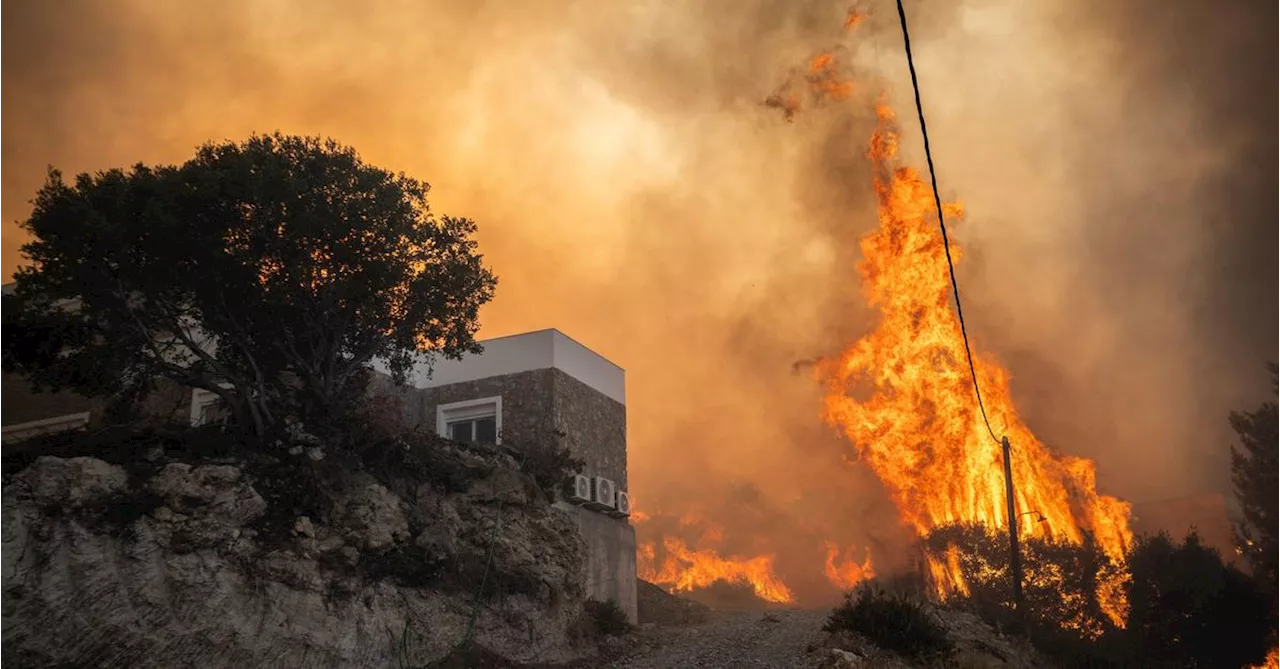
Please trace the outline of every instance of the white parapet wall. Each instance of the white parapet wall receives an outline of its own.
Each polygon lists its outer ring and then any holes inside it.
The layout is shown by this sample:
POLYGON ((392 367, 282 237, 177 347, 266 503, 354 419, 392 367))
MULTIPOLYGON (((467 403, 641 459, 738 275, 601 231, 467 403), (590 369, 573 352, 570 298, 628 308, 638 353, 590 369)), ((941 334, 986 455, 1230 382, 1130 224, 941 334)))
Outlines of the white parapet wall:
MULTIPOLYGON (((415 388, 428 388, 535 370, 556 368, 625 406, 625 374, 622 368, 555 329, 548 329, 533 332, 479 341, 484 349, 483 353, 464 356, 461 360, 437 359, 430 371, 427 365, 420 365, 410 373, 408 381, 415 388)), ((375 366, 382 372, 386 369, 380 365, 375 366)))

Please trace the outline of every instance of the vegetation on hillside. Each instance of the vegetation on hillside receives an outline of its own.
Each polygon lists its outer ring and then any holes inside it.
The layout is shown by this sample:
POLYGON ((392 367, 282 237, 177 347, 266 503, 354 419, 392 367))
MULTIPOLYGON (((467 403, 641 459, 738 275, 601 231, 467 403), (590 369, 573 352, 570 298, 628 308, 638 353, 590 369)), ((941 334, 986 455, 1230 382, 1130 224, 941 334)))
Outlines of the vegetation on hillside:
MULTIPOLYGON (((1277 403, 1270 400, 1253 411, 1233 412, 1228 418, 1239 439, 1239 448, 1231 447, 1232 475, 1236 496, 1242 511, 1242 518, 1236 529, 1238 547, 1252 568, 1254 575, 1268 590, 1274 601, 1277 592, 1278 528, 1277 508, 1280 495, 1278 480, 1280 469, 1280 436, 1277 423, 1277 403)), ((1271 376, 1273 394, 1277 390, 1277 365, 1272 363, 1267 366, 1271 376)))
POLYGON ((476 225, 467 219, 434 216, 428 207, 426 183, 366 164, 354 150, 330 140, 275 134, 204 146, 182 166, 139 166, 77 176, 70 184, 52 170, 23 226, 31 239, 21 248, 29 263, 17 271, 15 290, 3 302, 5 370, 21 372, 38 388, 70 389, 92 397, 112 397, 127 404, 165 379, 218 394, 242 426, 262 437, 298 420, 311 428, 350 411, 361 396, 374 360, 401 381, 416 362, 479 350, 474 338, 479 307, 492 298, 496 279, 484 265, 472 237, 476 225))
POLYGON ((823 629, 830 633, 853 632, 863 636, 879 647, 913 658, 925 658, 943 654, 952 647, 945 628, 931 613, 922 599, 900 592, 890 592, 869 584, 863 584, 846 595, 843 603, 832 611, 823 629))
POLYGON ((1177 543, 1165 535, 1140 538, 1122 566, 1111 562, 1094 547, 1029 540, 1024 545, 1024 608, 1020 615, 1014 610, 1008 568, 1008 545, 1005 536, 972 528, 945 528, 936 535, 958 548, 970 592, 947 603, 973 610, 990 623, 1007 630, 1025 632, 1040 650, 1068 667, 1167 667, 1242 666, 1261 662, 1270 646, 1270 609, 1275 605, 1249 576, 1223 563, 1221 557, 1194 534, 1177 543), (1124 585, 1128 606, 1123 628, 1112 624, 1097 606, 1095 594, 1098 583, 1108 581, 1120 569, 1130 574, 1124 585))

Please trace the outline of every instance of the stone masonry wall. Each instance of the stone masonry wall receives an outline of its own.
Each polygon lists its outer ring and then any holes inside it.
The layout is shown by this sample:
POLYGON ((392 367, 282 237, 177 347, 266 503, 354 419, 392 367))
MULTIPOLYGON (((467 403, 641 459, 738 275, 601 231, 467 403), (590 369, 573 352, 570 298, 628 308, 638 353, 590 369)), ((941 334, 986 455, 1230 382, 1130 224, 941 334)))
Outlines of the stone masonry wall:
POLYGON ((624 405, 597 391, 571 376, 557 369, 552 369, 554 387, 553 401, 556 426, 565 436, 569 450, 585 461, 587 474, 591 476, 604 476, 614 481, 620 490, 627 491, 626 410, 624 405))
POLYGON ((437 407, 442 404, 498 396, 502 396, 502 442, 515 446, 528 443, 537 443, 551 438, 555 428, 552 398, 554 391, 551 369, 491 377, 478 380, 422 389, 420 393, 419 411, 413 418, 416 424, 429 431, 435 431, 437 407))
POLYGON ((492 377, 419 390, 421 401, 411 402, 409 421, 427 430, 436 430, 436 409, 440 404, 497 396, 502 396, 502 442, 516 446, 525 443, 537 443, 552 439, 557 429, 563 435, 557 440, 585 462, 585 474, 592 476, 605 476, 615 481, 621 490, 627 490, 626 435, 626 407, 560 370, 551 368, 492 377))

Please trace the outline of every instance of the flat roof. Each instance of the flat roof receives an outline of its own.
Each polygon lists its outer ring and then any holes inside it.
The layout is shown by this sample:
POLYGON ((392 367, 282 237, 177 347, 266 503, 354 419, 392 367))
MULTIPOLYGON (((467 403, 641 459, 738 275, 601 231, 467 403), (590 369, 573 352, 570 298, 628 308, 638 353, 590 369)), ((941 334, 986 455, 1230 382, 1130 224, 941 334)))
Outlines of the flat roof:
POLYGON ((481 354, 465 354, 461 360, 437 359, 432 370, 421 364, 409 374, 409 383, 415 387, 426 388, 478 380, 492 377, 550 368, 558 369, 597 391, 625 405, 625 372, 622 367, 607 359, 556 329, 550 328, 531 332, 479 340, 484 350, 481 354))

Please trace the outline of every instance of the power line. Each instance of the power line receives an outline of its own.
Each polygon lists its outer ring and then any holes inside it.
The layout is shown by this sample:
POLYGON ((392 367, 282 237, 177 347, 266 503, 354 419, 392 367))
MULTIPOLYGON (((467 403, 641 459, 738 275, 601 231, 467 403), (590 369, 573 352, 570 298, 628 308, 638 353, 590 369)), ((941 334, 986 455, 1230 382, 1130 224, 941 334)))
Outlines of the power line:
POLYGON ((934 199, 937 211, 958 317, 973 385, 984 423, 992 439, 997 443, 1001 443, 1001 439, 994 433, 987 415, 981 393, 962 311, 961 299, 950 249, 930 146, 917 76, 912 53, 906 15, 902 0, 897 0, 897 5, 914 95, 916 108, 923 138, 924 147, 934 199))

